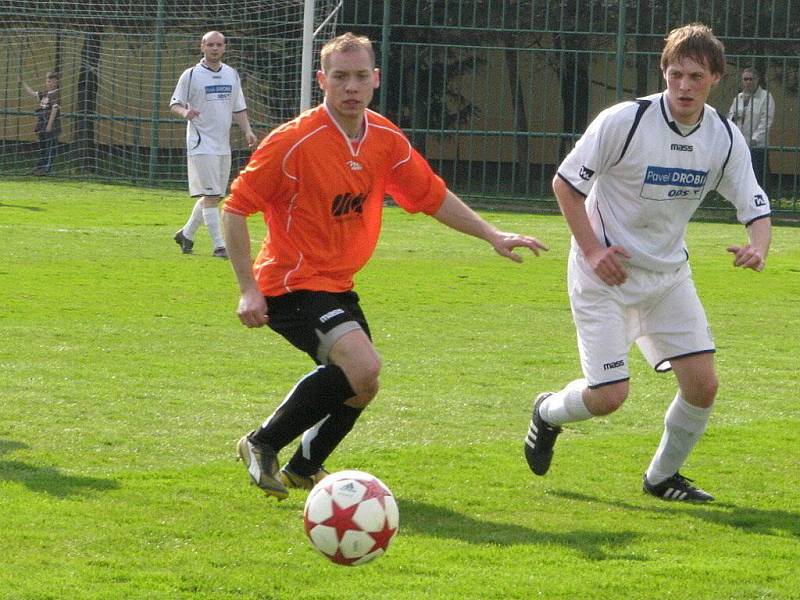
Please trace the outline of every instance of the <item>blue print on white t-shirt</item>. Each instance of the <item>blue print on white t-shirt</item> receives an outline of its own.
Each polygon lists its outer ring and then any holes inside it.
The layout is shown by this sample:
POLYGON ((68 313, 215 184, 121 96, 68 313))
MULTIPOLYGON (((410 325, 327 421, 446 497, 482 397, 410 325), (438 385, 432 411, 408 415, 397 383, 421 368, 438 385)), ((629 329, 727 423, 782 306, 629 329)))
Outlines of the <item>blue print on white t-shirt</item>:
POLYGON ((204 87, 206 101, 210 101, 227 100, 230 96, 232 92, 232 85, 208 85, 204 87))
POLYGON ((660 201, 679 199, 695 199, 701 196, 708 177, 708 172, 681 168, 648 166, 646 172, 640 196, 645 199, 660 201))

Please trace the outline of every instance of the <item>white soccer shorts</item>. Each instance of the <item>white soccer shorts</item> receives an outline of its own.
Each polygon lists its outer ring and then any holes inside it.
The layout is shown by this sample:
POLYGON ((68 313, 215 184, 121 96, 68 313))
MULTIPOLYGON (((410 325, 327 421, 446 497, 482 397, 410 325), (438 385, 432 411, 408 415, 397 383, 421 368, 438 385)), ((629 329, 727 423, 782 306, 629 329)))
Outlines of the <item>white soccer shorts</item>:
POLYGON ((198 154, 187 156, 188 170, 189 192, 192 197, 205 196, 224 196, 227 191, 231 167, 231 154, 221 155, 198 154))
POLYGON ((594 274, 584 257, 573 250, 570 254, 568 269, 568 288, 573 317, 576 327, 582 369, 590 388, 629 379, 628 355, 634 341, 650 365, 658 372, 671 370, 669 359, 716 350, 704 310, 691 277, 691 270, 687 262, 674 272, 663 273, 627 266, 628 278, 622 286, 608 286, 594 274))

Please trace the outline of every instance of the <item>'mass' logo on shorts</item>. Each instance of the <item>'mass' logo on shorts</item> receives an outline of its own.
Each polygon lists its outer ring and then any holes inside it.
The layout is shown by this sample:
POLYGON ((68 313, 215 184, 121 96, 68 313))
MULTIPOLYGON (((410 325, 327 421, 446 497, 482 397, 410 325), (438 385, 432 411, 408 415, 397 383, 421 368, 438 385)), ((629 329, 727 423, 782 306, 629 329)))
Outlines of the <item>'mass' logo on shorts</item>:
POLYGON ((606 363, 602 366, 604 370, 609 370, 614 369, 620 367, 624 365, 624 360, 621 359, 610 363, 606 363))
POLYGON ((344 310, 340 308, 337 308, 326 313, 319 317, 319 322, 323 323, 339 315, 344 314, 344 310))
POLYGON ((704 187, 708 179, 708 172, 674 167, 664 167, 648 166, 646 170, 640 196, 644 199, 660 201, 680 199, 687 199, 691 200, 701 198, 704 187))

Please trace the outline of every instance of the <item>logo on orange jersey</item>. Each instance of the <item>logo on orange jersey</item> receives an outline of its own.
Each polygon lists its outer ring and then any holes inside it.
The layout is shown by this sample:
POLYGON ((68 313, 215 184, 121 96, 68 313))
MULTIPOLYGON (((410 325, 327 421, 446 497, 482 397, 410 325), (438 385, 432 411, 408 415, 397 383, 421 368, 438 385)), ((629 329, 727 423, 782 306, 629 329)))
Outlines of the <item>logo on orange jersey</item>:
POLYGON ((361 213, 363 210, 363 204, 367 195, 363 193, 356 195, 349 193, 345 193, 336 196, 333 201, 332 208, 332 214, 337 217, 346 215, 351 212, 361 213))
POLYGON ((346 164, 350 167, 351 170, 358 171, 363 169, 363 166, 358 162, 353 160, 349 160, 346 164))

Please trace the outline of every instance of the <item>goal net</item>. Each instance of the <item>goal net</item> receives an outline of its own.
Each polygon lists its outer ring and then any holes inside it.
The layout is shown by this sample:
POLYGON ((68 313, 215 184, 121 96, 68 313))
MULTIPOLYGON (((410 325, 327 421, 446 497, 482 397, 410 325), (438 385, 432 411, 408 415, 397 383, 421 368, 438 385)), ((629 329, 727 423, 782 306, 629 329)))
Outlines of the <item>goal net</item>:
MULTIPOLYGON (((181 72, 203 58, 199 48, 202 35, 209 30, 219 30, 227 37, 224 62, 239 70, 252 127, 260 138, 276 125, 300 113, 302 88, 308 103, 320 101, 313 78, 320 45, 335 34, 335 22, 342 0, 89 0, 77 3, 42 0, 0 0, 0 30, 4 35, 4 50, 0 55, 0 173, 7 175, 51 174, 63 177, 90 177, 149 184, 186 181, 185 122, 171 115, 168 104, 181 72), (51 124, 41 106, 43 97, 60 103, 60 118, 51 124), (56 92, 46 75, 57 73, 56 92)), ((240 130, 234 125, 231 134, 234 174, 249 154, 240 130)))

